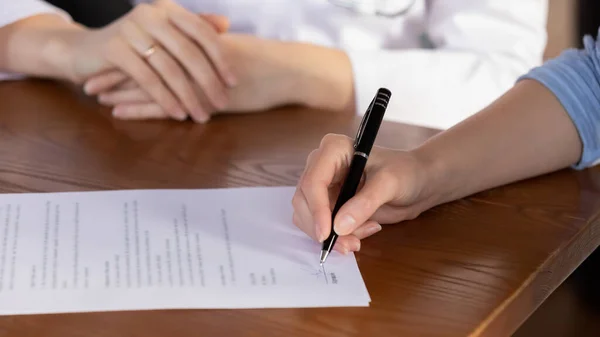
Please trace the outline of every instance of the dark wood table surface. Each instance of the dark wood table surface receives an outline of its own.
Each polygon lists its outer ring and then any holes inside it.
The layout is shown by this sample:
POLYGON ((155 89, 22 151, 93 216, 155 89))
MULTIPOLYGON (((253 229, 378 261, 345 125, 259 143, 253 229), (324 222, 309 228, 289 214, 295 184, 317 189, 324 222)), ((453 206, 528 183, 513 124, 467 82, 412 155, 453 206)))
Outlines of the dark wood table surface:
MULTIPOLYGON (((0 317, 0 336, 58 336, 62 337, 83 336, 262 336, 509 336, 600 243, 600 170, 565 171, 496 189, 428 211, 415 220, 385 227, 381 233, 365 241, 357 259, 372 300, 369 308, 341 308, 262 310, 185 310, 93 313, 0 317)), ((354 134, 359 120, 353 116, 293 108, 258 114, 217 117, 207 125, 172 122, 125 122, 112 119, 108 111, 69 87, 41 80, 0 84, 0 192, 44 192, 146 188, 208 188, 221 187, 294 185, 302 170, 307 154, 318 145, 322 136, 330 132, 354 134)), ((417 146, 436 131, 400 124, 384 123, 378 141, 379 145, 408 149, 417 146)))

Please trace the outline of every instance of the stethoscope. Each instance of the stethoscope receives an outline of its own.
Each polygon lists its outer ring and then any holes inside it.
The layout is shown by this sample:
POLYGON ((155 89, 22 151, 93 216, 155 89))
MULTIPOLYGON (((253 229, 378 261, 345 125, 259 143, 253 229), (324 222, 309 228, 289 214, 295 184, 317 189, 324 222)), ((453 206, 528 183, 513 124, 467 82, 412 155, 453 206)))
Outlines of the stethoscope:
POLYGON ((327 0, 333 5, 344 8, 359 14, 379 16, 392 18, 405 15, 413 6, 417 0, 327 0))

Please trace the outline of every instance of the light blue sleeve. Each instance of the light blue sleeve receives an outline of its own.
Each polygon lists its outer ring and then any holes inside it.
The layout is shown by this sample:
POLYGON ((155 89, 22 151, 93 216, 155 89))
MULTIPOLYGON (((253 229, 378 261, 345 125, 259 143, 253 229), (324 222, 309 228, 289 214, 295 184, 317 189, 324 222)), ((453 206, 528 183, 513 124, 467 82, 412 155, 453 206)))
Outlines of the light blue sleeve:
POLYGON ((600 41, 595 41, 587 35, 584 39, 584 50, 569 50, 564 52, 557 58, 547 62, 542 66, 535 68, 518 80, 531 79, 539 82, 550 90, 558 99, 569 115, 577 129, 583 145, 583 151, 581 159, 574 167, 579 170, 597 164, 600 157, 600 41))

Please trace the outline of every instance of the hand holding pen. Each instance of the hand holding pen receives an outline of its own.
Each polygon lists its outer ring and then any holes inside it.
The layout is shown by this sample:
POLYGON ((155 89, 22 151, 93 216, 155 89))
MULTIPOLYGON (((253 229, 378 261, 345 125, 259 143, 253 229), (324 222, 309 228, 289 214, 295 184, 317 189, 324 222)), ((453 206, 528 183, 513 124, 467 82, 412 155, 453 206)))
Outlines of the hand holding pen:
MULTIPOLYGON (((339 236, 334 244, 334 250, 344 253, 360 250, 361 240, 380 231, 382 224, 390 224, 413 218, 432 206, 435 201, 431 196, 433 192, 425 188, 429 171, 426 158, 421 157, 419 153, 386 149, 375 146, 372 150, 361 177, 356 194, 343 203, 334 218, 333 224, 334 232, 339 236)), ((296 226, 318 242, 324 242, 332 234, 332 217, 334 208, 355 154, 355 140, 343 135, 327 135, 322 141, 320 147, 310 154, 305 170, 300 179, 293 200, 294 213, 293 220, 296 226)), ((363 120, 362 127, 366 126, 363 120)))

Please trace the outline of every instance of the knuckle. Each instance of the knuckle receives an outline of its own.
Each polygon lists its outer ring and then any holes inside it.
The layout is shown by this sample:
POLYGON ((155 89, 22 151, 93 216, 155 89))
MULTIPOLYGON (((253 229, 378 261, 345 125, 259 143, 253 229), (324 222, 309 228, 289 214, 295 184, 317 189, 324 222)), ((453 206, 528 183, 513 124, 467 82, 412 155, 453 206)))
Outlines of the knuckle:
POLYGON ((302 197, 301 197, 299 192, 297 190, 296 192, 292 198, 292 206, 295 208, 297 208, 300 204, 302 200, 302 197))
POLYGON ((307 171, 304 171, 301 173, 296 186, 296 193, 297 193, 302 190, 302 187, 304 183, 306 172, 307 171))
POLYGON ((306 163, 308 164, 313 162, 317 156, 319 151, 320 150, 316 149, 312 151, 311 151, 307 157, 306 163))
POLYGON ((330 133, 326 135, 322 139, 321 143, 321 147, 345 147, 349 144, 351 144, 351 142, 350 138, 344 135, 330 133))
POLYGON ((335 141, 339 136, 338 134, 331 133, 327 133, 322 139, 320 145, 322 147, 335 141))
POLYGON ((306 193, 310 194, 310 193, 319 183, 319 181, 315 175, 310 173, 307 173, 304 177, 302 182, 300 186, 303 192, 306 193))

